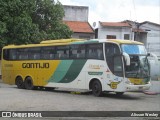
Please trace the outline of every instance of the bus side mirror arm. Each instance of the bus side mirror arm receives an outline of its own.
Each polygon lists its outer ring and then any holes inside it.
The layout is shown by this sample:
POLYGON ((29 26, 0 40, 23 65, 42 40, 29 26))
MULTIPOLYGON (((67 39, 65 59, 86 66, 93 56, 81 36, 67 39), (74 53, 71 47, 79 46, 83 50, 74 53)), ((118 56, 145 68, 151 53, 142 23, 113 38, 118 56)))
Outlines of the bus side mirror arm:
POLYGON ((130 57, 127 53, 123 52, 123 55, 127 66, 130 66, 130 57))

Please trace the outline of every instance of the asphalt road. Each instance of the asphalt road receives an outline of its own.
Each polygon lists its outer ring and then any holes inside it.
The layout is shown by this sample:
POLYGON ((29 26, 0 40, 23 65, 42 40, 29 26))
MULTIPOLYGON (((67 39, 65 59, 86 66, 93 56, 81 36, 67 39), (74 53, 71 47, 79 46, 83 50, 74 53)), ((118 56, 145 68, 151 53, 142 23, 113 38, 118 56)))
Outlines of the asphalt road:
POLYGON ((52 91, 38 90, 31 90, 19 89, 14 85, 7 85, 0 82, 0 111, 160 111, 160 94, 156 95, 147 95, 143 93, 133 92, 126 92, 125 94, 121 96, 116 96, 118 95, 112 93, 106 94, 102 97, 97 97, 93 96, 90 92, 85 93, 77 94, 68 90, 64 92, 64 89, 57 89, 52 91))

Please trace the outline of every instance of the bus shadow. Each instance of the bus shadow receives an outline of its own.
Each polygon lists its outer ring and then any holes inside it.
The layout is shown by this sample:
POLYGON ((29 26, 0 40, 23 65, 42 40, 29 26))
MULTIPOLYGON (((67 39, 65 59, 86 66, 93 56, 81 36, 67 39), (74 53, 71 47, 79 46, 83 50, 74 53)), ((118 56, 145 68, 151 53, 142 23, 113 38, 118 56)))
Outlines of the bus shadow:
MULTIPOLYGON (((125 93, 122 95, 118 95, 112 92, 107 93, 109 92, 105 93, 103 93, 103 95, 99 98, 111 98, 116 99, 131 100, 138 100, 143 99, 145 98, 141 97, 138 95, 137 96, 135 95, 136 93, 134 94, 132 93, 125 93)), ((56 89, 48 90, 44 88, 42 89, 43 88, 39 89, 34 89, 34 91, 42 91, 47 92, 62 93, 76 95, 80 95, 85 96, 83 95, 90 96, 94 96, 92 93, 92 91, 84 92, 80 92, 67 90, 66 92, 66 90, 56 89)), ((138 94, 139 94, 138 92, 137 95, 138 94)))
POLYGON ((142 99, 142 97, 133 95, 134 94, 126 94, 124 93, 123 95, 119 95, 112 93, 105 93, 105 95, 104 93, 102 97, 107 98, 121 99, 124 100, 138 100, 142 99))
MULTIPOLYGON (((122 95, 118 95, 114 93, 110 92, 112 93, 105 93, 99 98, 112 98, 116 99, 131 100, 137 100, 144 99, 142 97, 133 95, 133 94, 126 93, 125 95, 125 93, 122 95)), ((90 96, 94 96, 91 91, 87 92, 83 92, 71 91, 60 90, 54 89, 56 90, 48 91, 48 92, 63 93, 76 95, 80 95, 85 96, 83 95, 90 96)))

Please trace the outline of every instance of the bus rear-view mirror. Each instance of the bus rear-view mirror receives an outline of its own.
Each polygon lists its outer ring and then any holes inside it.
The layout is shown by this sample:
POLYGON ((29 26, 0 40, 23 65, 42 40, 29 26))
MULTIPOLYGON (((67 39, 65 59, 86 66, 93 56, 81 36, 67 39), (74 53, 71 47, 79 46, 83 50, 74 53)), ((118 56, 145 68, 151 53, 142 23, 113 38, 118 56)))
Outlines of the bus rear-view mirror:
POLYGON ((123 52, 124 59, 127 66, 130 66, 130 57, 127 53, 123 52))

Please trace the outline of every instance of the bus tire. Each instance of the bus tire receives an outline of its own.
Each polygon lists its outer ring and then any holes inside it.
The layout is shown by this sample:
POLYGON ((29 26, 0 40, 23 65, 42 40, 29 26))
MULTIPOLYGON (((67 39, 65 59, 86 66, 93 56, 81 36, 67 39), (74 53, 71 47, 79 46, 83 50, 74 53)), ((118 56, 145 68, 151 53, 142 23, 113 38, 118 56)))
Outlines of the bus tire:
POLYGON ((92 86, 92 92, 94 96, 98 96, 96 97, 102 96, 102 88, 101 84, 98 80, 94 80, 96 81, 93 81, 92 86))
POLYGON ((25 80, 24 84, 26 89, 29 90, 33 90, 34 89, 33 82, 32 78, 31 77, 27 77, 25 80))
POLYGON ((23 80, 21 76, 17 76, 19 77, 16 77, 15 83, 17 86, 17 88, 22 89, 24 89, 25 88, 23 80))

